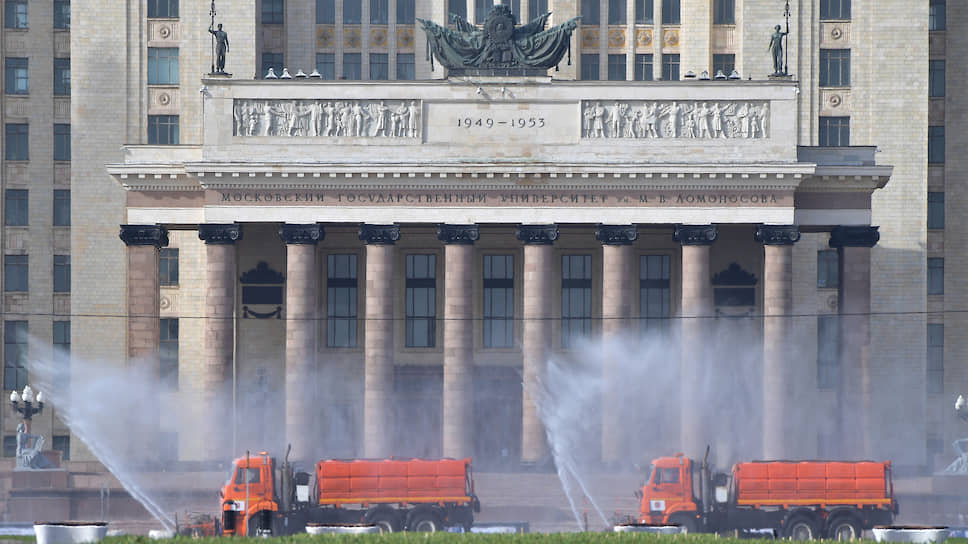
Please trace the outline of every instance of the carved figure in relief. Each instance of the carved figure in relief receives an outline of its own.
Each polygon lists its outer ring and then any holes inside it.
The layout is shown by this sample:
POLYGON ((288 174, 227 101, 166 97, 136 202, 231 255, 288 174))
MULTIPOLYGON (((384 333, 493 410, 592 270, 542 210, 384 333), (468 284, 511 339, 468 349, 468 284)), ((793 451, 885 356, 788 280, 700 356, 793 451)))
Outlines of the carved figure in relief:
POLYGON ((711 138, 711 118, 712 110, 708 107, 707 103, 703 102, 696 112, 699 130, 699 138, 711 138))
POLYGON ((622 103, 619 109, 620 115, 620 120, 622 125, 623 137, 631 138, 635 138, 634 121, 634 115, 631 110, 629 105, 626 103, 622 103))
POLYGON ((697 137, 696 131, 697 125, 695 105, 684 114, 684 126, 685 124, 683 135, 687 138, 693 138, 697 137))
POLYGON ((583 112, 583 134, 587 137, 592 137, 592 126, 594 115, 595 107, 590 103, 586 103, 585 108, 583 112))
POLYGON ((612 137, 616 138, 621 137, 620 117, 619 110, 619 105, 617 101, 611 109, 606 109, 607 123, 606 137, 612 137))
POLYGON ((658 127, 658 108, 657 104, 653 102, 645 107, 645 131, 648 137, 655 138, 659 138, 658 127))
POLYGON ((418 136, 419 116, 419 109, 416 101, 411 101, 408 110, 408 121, 409 135, 412 139, 418 136))
POLYGON ((723 108, 717 103, 713 103, 710 109, 712 132, 712 137, 717 138, 725 138, 726 134, 723 130, 723 121, 722 123, 723 108))
POLYGON ((760 127, 760 133, 761 137, 767 137, 767 126, 769 115, 769 103, 765 103, 759 108, 758 119, 760 127))
POLYGON ((352 118, 353 126, 352 135, 359 137, 364 136, 364 124, 366 117, 366 113, 359 102, 355 102, 352 107, 352 118))
POLYGON ((632 133, 634 138, 644 138, 643 113, 641 110, 634 110, 634 114, 630 114, 632 117, 631 123, 632 133))
POLYGON ((322 109, 325 116, 325 124, 323 134, 325 136, 331 136, 335 135, 336 125, 336 110, 332 102, 326 102, 322 109))
POLYGON ((747 139, 749 136, 749 103, 745 103, 737 109, 736 115, 739 126, 739 135, 747 139))
POLYGON ((749 132, 749 138, 754 138, 758 136, 762 136, 763 135, 758 133, 760 132, 759 115, 760 108, 755 105, 750 105, 749 118, 750 127, 749 132))
POLYGON ((337 131, 337 136, 350 136, 351 118, 351 109, 350 105, 339 101, 338 106, 337 131))
POLYGON ((591 136, 597 138, 605 138, 605 121, 606 109, 602 106, 600 102, 596 102, 594 107, 592 119, 592 131, 591 136))
POLYGON ((385 101, 381 100, 378 104, 374 104, 370 106, 371 111, 370 115, 375 121, 375 131, 374 136, 378 136, 389 137, 391 125, 390 116, 390 108, 386 106, 385 101))
POLYGON ((394 123, 394 136, 401 137, 405 135, 407 125, 408 109, 406 103, 401 103, 401 105, 395 110, 393 119, 394 123))
POLYGON ((673 137, 679 137, 681 123, 682 107, 674 100, 670 105, 663 107, 662 114, 668 118, 669 135, 673 137))

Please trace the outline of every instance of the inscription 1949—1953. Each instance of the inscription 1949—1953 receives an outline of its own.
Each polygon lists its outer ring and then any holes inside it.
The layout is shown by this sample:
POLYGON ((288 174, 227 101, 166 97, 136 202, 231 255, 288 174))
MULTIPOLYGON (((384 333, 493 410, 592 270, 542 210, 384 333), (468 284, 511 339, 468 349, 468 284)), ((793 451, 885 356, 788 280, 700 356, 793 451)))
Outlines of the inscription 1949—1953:
POLYGON ((508 128, 512 129, 531 128, 543 128, 547 125, 544 117, 521 117, 504 119, 489 117, 464 117, 457 119, 457 126, 460 128, 472 129, 470 128, 484 128, 488 129, 497 128, 508 128))

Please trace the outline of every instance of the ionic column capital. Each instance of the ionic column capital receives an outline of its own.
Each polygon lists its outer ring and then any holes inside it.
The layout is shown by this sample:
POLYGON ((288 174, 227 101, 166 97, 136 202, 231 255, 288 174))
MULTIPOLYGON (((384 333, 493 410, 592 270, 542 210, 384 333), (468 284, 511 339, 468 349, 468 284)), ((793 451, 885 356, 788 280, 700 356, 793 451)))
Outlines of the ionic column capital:
POLYGON ((358 237, 368 245, 392 245, 400 239, 400 227, 396 224, 383 225, 377 224, 364 224, 360 225, 358 237))
POLYGON ((829 243, 830 247, 836 248, 851 247, 865 247, 870 248, 877 244, 880 238, 878 226, 839 226, 834 228, 831 232, 829 243))
POLYGON ((638 238, 637 225, 613 225, 597 224, 595 238, 605 245, 630 245, 638 238))
POLYGON ((478 240, 480 235, 478 224, 438 224, 437 235, 438 239, 446 244, 467 245, 471 245, 478 240))
POLYGON ((516 237, 526 245, 551 245, 560 236, 557 224, 549 224, 547 225, 518 225, 516 237))
POLYGON ((792 245, 799 241, 801 234, 797 225, 758 225, 755 232, 755 240, 766 245, 792 245))
POLYGON ((284 243, 289 244, 308 244, 313 245, 325 238, 325 231, 323 225, 319 224, 291 224, 285 223, 280 228, 279 234, 284 243))
POLYGON ((710 245, 718 239, 718 227, 715 225, 676 225, 673 237, 678 242, 683 245, 710 245))
POLYGON ((119 238, 128 246, 154 246, 158 248, 165 247, 169 244, 168 233, 167 229, 160 225, 125 225, 120 226, 119 238))
POLYGON ((198 234, 199 239, 210 245, 232 245, 237 241, 241 240, 243 236, 241 225, 237 223, 223 224, 208 224, 204 223, 199 225, 198 234))

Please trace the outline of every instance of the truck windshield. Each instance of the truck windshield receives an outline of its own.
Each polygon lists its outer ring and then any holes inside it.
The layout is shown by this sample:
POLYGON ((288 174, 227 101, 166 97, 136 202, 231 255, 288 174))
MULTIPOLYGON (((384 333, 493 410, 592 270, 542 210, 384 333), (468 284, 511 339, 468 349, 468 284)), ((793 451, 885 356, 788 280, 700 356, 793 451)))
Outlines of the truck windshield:
POLYGON ((644 484, 648 484, 653 482, 653 479, 655 474, 656 468, 654 464, 650 464, 649 474, 644 484))
POLYGON ((235 480, 235 485, 240 485, 246 483, 259 483, 260 481, 260 470, 257 468, 249 468, 247 469, 240 467, 237 472, 235 480), (247 482, 246 481, 245 476, 243 476, 244 472, 248 472, 247 478, 247 482))

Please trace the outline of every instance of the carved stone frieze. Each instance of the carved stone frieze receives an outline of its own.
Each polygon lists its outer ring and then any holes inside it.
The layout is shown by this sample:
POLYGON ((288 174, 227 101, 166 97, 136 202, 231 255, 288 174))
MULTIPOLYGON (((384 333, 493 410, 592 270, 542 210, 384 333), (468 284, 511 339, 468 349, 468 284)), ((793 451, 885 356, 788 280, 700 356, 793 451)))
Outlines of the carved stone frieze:
POLYGON ((606 245, 630 245, 638 238, 637 225, 611 225, 599 224, 596 229, 596 239, 606 245))
POLYGON ((471 245, 478 240, 480 235, 479 226, 476 224, 438 224, 437 235, 438 239, 446 244, 467 245, 471 245))
POLYGON ((239 136, 327 137, 386 138, 412 139, 420 137, 421 131, 422 103, 418 100, 271 100, 238 99, 234 101, 234 135, 239 136))
POLYGON ((830 247, 836 248, 849 247, 872 247, 878 243, 880 236, 877 226, 839 226, 834 228, 831 232, 829 243, 830 247))
POLYGON ((716 241, 718 237, 718 227, 715 225, 676 225, 673 236, 675 240, 679 242, 683 245, 709 245, 716 241))
POLYGON ((228 224, 209 224, 203 223, 199 224, 198 235, 199 239, 204 241, 207 244, 225 244, 223 245, 233 244, 237 241, 242 239, 242 234, 241 225, 236 223, 228 224))
POLYGON ((179 95, 177 87, 149 87, 148 91, 149 95, 149 114, 154 114, 177 113, 180 107, 178 97, 179 95))
POLYGON ((166 42, 170 44, 176 44, 179 40, 179 21, 168 19, 162 19, 158 20, 148 20, 148 38, 149 42, 166 42))
POLYGON ((622 102, 582 101, 582 137, 589 139, 617 138, 632 139, 758 139, 769 137, 769 127, 770 108, 768 101, 646 101, 622 102))
POLYGON ((279 234, 284 243, 289 244, 315 244, 325 238, 325 231, 323 225, 319 224, 293 224, 285 223, 280 228, 279 234))
POLYGON ((119 236, 124 243, 129 246, 144 246, 151 245, 159 248, 167 246, 169 242, 167 229, 159 225, 121 225, 119 236))
POLYGON ((636 28, 635 35, 636 45, 640 47, 648 47, 652 45, 652 41, 653 37, 652 29, 640 28, 636 28))
POLYGON ((756 241, 769 245, 792 245, 798 241, 801 237, 799 227, 795 225, 760 225, 756 227, 755 236, 756 241))
POLYGON ((363 241, 367 244, 378 245, 391 245, 400 239, 400 229, 399 225, 393 224, 388 225, 370 224, 361 224, 359 231, 359 239, 363 241))
POLYGON ((559 233, 558 226, 555 224, 547 225, 519 225, 516 234, 517 238, 525 244, 536 245, 550 245, 559 238, 559 233))

